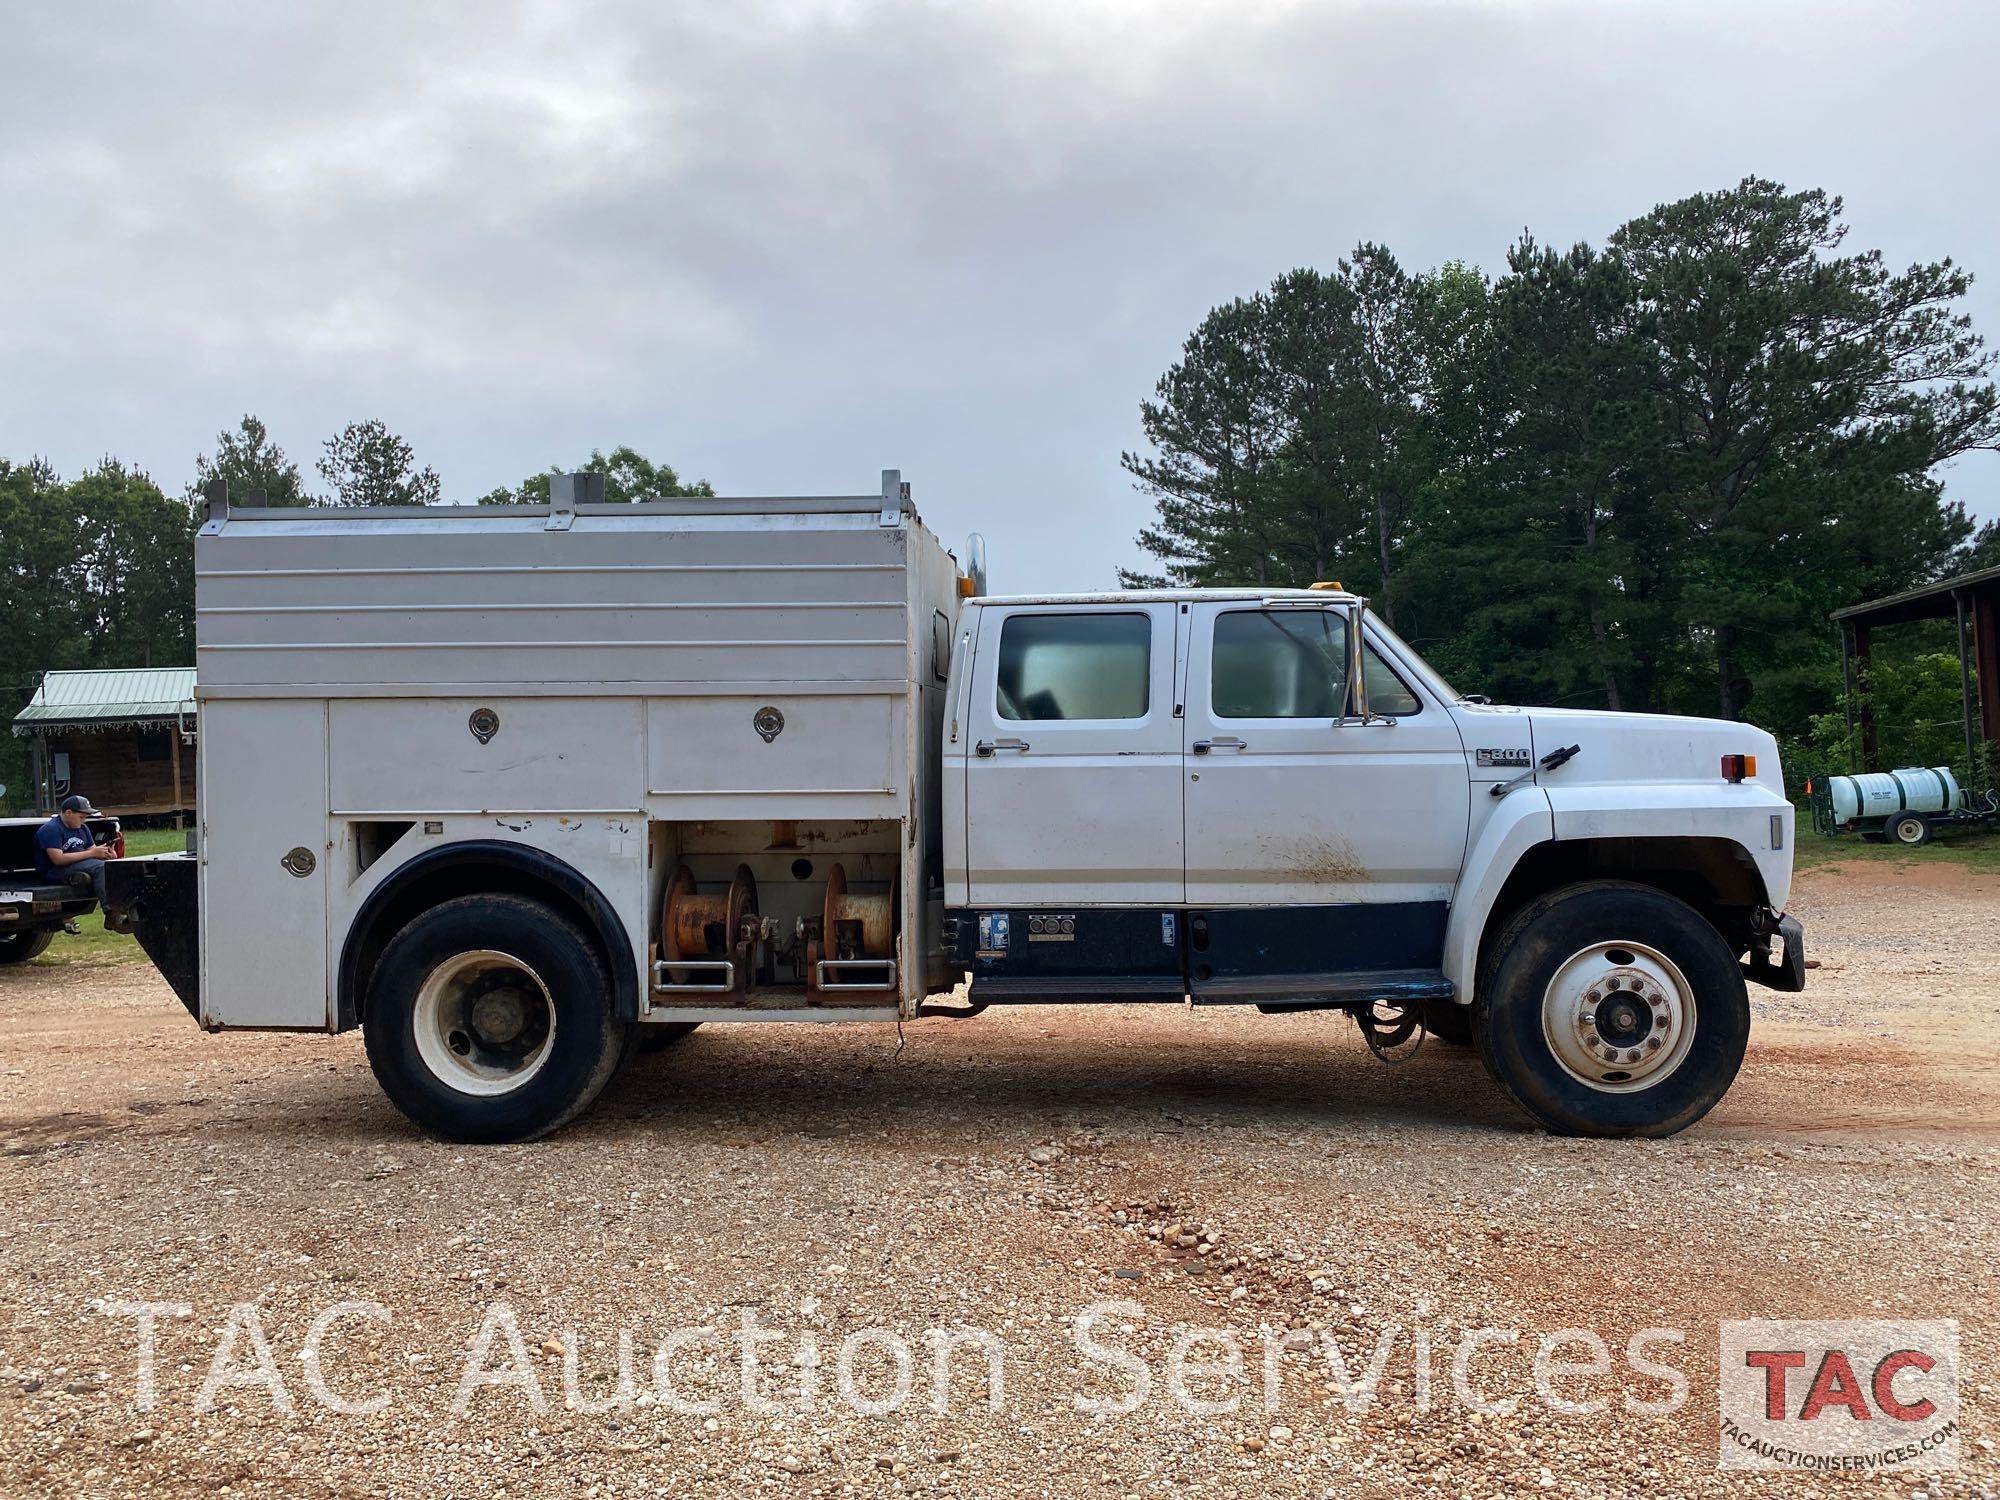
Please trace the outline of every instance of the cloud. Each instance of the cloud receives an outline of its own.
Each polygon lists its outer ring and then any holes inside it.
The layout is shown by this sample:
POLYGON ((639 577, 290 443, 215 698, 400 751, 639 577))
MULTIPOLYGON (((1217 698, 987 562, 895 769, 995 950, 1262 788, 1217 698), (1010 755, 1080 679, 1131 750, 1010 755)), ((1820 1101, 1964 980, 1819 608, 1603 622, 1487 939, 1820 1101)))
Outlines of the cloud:
MULTIPOLYGON (((1000 587, 1106 587, 1148 509, 1117 470, 1141 397, 1209 305, 1376 238, 1416 266, 1464 258, 1493 268, 1524 224, 1546 240, 1595 239, 1656 202, 1756 173, 1845 192, 1856 239, 1903 261, 1953 254, 1983 273, 1973 311, 2000 334, 1999 265, 1982 265, 2000 213, 1977 188, 2000 144, 1983 69, 2000 25, 1984 7, 1808 4, 849 4, 334 6, 61 9, 14 23, 10 87, 0 110, 0 452, 46 452, 68 471, 115 450, 177 488, 216 429, 255 409, 298 457, 354 416, 385 417, 462 497, 622 441, 740 493, 870 491, 879 467, 901 466, 941 535, 986 530, 1000 587)), ((2000 504, 2000 465, 1983 456, 1959 464, 1949 484, 1990 515, 2000 504)))

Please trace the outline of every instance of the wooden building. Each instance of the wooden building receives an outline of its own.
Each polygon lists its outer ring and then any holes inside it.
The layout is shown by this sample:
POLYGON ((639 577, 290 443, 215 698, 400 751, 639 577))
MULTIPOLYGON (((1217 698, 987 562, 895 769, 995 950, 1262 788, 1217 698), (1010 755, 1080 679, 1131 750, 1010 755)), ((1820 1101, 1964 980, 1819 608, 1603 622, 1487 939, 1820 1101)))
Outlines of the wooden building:
POLYGON ((80 792, 103 812, 121 817, 170 819, 177 825, 196 805, 196 732, 195 671, 192 667, 61 671, 48 671, 30 703, 14 719, 13 734, 31 740, 31 768, 40 810, 51 811, 63 797, 80 792))

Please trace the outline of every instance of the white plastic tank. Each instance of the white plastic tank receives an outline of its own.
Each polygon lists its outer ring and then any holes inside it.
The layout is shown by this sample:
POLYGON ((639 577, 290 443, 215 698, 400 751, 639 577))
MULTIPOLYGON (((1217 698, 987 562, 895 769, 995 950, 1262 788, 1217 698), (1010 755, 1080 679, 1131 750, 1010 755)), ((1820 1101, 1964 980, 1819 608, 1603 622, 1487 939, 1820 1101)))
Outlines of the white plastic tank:
POLYGON ((1844 824, 1859 818, 1884 818, 1901 812, 1944 813, 1959 807, 1960 789, 1949 767, 1915 768, 1901 768, 1891 772, 1829 777, 1828 787, 1835 823, 1844 824))

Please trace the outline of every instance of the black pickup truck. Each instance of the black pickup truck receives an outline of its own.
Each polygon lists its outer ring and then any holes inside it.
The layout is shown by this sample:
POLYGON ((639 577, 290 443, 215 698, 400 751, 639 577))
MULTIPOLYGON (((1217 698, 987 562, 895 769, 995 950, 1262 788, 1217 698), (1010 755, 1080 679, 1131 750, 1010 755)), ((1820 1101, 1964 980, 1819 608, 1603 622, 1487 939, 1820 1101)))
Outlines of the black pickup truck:
MULTIPOLYGON (((47 818, 0 818, 0 966, 23 963, 44 951, 64 924, 95 909, 96 901, 90 886, 47 882, 35 871, 34 837, 47 818)), ((124 842, 121 826, 116 818, 96 818, 86 823, 95 842, 122 857, 124 842)))

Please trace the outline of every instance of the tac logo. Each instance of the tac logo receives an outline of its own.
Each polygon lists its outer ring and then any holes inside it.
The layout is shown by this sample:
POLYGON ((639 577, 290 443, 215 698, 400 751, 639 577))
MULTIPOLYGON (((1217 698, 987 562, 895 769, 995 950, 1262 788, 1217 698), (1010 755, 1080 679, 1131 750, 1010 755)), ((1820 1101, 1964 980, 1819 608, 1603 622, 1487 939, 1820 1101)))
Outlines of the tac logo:
POLYGON ((1835 1472, 1956 1468, 1959 1460, 1958 1395, 1958 1327, 1955 1321, 1822 1321, 1744 1320, 1721 1324, 1719 1464, 1723 1469, 1802 1469, 1835 1472))

